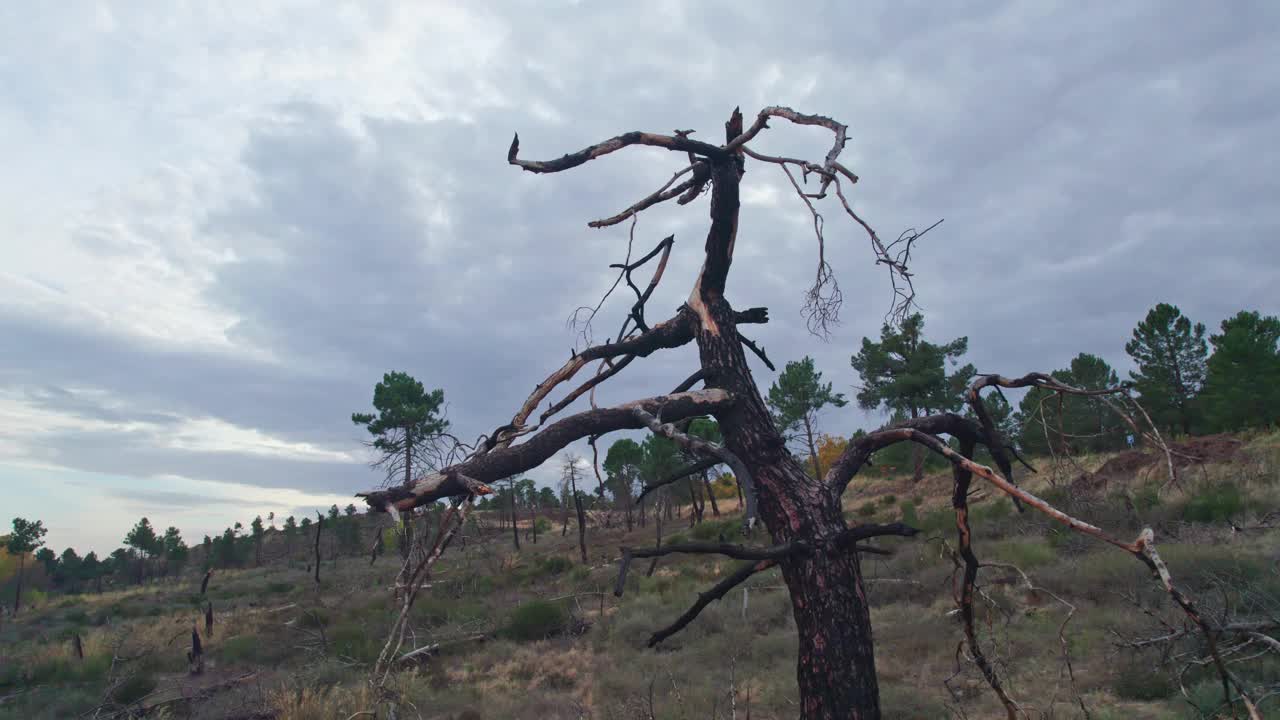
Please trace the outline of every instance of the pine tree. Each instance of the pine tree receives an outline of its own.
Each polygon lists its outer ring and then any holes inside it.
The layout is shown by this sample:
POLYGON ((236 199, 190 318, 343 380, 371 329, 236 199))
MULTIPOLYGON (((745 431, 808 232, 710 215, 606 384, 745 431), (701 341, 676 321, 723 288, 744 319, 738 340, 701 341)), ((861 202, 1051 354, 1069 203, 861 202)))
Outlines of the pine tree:
POLYGON ((1208 425, 1215 431, 1228 431, 1273 425, 1280 421, 1280 352, 1276 349, 1280 338, 1280 320, 1273 316, 1263 316, 1253 311, 1243 311, 1221 323, 1221 333, 1209 337, 1214 351, 1208 361, 1203 403, 1208 425))
POLYGON ((832 383, 821 384, 822 374, 816 370, 812 358, 806 356, 802 360, 789 362, 769 390, 767 400, 777 426, 784 438, 802 440, 808 453, 812 472, 819 479, 822 475, 822 468, 818 456, 816 443, 818 434, 816 425, 818 413, 828 405, 844 407, 847 403, 843 395, 832 391, 832 383))
MULTIPOLYGON (((861 376, 863 384, 857 396, 860 407, 867 410, 885 409, 902 413, 903 417, 914 418, 940 411, 954 411, 962 404, 964 391, 977 371, 969 363, 948 374, 946 368, 948 360, 953 367, 967 351, 967 336, 939 345, 923 339, 924 318, 919 312, 905 319, 898 329, 886 324, 882 327, 880 343, 863 337, 861 350, 851 358, 851 365, 861 376)), ((915 460, 914 477, 918 481, 923 475, 923 448, 917 446, 913 451, 915 460)))
MULTIPOLYGON (((1124 446, 1126 429, 1121 420, 1102 397, 1075 396, 1063 397, 1040 388, 1033 388, 1023 398, 1019 407, 1018 421, 1022 432, 1020 444, 1028 453, 1049 452, 1051 442, 1053 452, 1089 451, 1096 452, 1116 449, 1124 446)), ((1065 384, 1094 391, 1119 385, 1118 375, 1101 357, 1082 352, 1071 360, 1070 368, 1054 371, 1051 375, 1065 384)))
POLYGON ((25 557, 45 544, 43 538, 47 532, 40 520, 32 522, 16 516, 12 521, 12 532, 6 540, 5 547, 9 555, 18 557, 19 565, 14 603, 14 614, 19 613, 25 568, 25 557))
POLYGON ((1160 303, 1150 310, 1143 321, 1139 322, 1125 348, 1138 367, 1130 373, 1144 408, 1158 426, 1190 433, 1194 419, 1194 401, 1205 380, 1207 351, 1204 324, 1192 324, 1175 305, 1160 303))
POLYGON ((373 402, 378 414, 352 413, 352 422, 364 426, 375 439, 369 443, 380 455, 373 465, 386 471, 388 479, 401 478, 406 485, 410 482, 416 468, 424 464, 431 464, 425 453, 429 450, 432 440, 448 429, 448 422, 439 415, 443 401, 443 391, 439 389, 427 392, 421 382, 403 372, 388 372, 375 388, 373 402))

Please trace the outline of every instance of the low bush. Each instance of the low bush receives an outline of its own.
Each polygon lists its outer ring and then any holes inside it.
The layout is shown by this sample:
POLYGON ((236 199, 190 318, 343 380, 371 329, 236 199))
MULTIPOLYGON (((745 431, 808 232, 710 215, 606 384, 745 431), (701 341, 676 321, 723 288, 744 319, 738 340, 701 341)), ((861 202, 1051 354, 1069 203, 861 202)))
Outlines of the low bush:
POLYGON ((920 524, 920 520, 917 513, 916 504, 910 501, 905 501, 900 504, 901 518, 901 522, 909 526, 918 528, 920 524))
POLYGON ((741 519, 725 519, 717 521, 705 521, 695 526, 689 533, 693 539, 703 541, 715 540, 724 535, 726 539, 738 535, 741 531, 741 519))
POLYGON ((857 514, 864 516, 873 516, 877 511, 877 506, 872 502, 867 502, 857 508, 857 514))
POLYGON ((271 582, 266 587, 265 592, 272 594, 283 594, 291 592, 296 587, 294 583, 290 582, 271 582))
POLYGON ((561 633, 569 624, 569 614, 561 605, 543 600, 534 600, 520 605, 513 611, 503 632, 506 637, 518 641, 531 641, 543 639, 561 633))
POLYGON ((127 705, 137 702, 155 690, 157 683, 155 676, 149 673, 136 673, 126 679, 114 688, 111 695, 113 701, 122 705, 127 705))
POLYGON ((547 575, 556 575, 571 569, 574 564, 568 559, 561 556, 550 556, 543 559, 540 564, 541 573, 547 575))
POLYGON ((1244 499, 1239 487, 1231 483, 1223 483, 1203 488, 1188 500, 1183 511, 1183 518, 1191 522, 1210 523, 1223 522, 1240 513, 1244 508, 1244 499))
POLYGON ((76 625, 86 625, 90 623, 90 617, 84 609, 76 608, 65 613, 63 619, 67 622, 76 625))
POLYGON ((1118 697, 1129 700, 1144 701, 1160 700, 1171 696, 1176 690, 1176 685, 1170 676, 1152 663, 1142 662, 1136 657, 1120 663, 1116 669, 1112 682, 1112 687, 1118 697))
POLYGON ((231 662, 248 662, 257 660, 259 640, 253 636, 247 635, 242 635, 226 639, 216 646, 216 653, 221 659, 231 662))
POLYGON ((375 663, 386 639, 362 623, 348 622, 337 625, 329 632, 328 641, 330 653, 341 659, 351 660, 363 664, 375 663))
POLYGON ((325 627, 329 624, 329 619, 327 614, 320 610, 313 608, 303 609, 297 621, 298 626, 303 628, 314 629, 325 627))
POLYGON ((1057 554, 1052 546, 1041 540, 1028 538, 1029 539, 1012 539, 992 543, 989 550, 983 551, 983 555, 989 555, 997 560, 1011 563, 1025 570, 1049 564, 1057 559, 1057 554))

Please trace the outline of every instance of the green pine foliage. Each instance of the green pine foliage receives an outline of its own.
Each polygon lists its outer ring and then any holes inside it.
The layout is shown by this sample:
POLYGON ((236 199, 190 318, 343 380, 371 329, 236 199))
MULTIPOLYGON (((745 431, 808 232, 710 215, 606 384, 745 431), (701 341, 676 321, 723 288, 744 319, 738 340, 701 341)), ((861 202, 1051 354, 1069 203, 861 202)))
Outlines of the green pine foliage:
POLYGON ((1195 401, 1205 381, 1208 349, 1205 339, 1205 326, 1200 323, 1193 324, 1175 305, 1160 303, 1150 310, 1143 321, 1139 322, 1124 349, 1138 367, 1130 373, 1144 408, 1159 428, 1189 434, 1197 421, 1195 401))
POLYGON ((1243 311, 1221 323, 1221 332, 1210 337, 1214 352, 1208 361, 1202 404, 1208 428, 1212 431, 1231 431, 1254 427, 1274 426, 1280 419, 1280 352, 1277 347, 1280 340, 1280 320, 1273 316, 1262 316, 1258 312, 1243 311))

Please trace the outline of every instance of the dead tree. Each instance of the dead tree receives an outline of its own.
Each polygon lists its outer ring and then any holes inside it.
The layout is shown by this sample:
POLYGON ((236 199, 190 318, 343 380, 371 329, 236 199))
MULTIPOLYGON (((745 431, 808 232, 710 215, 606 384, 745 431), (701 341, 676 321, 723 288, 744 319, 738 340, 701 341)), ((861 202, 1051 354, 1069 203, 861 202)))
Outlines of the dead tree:
POLYGON ((509 478, 509 489, 510 493, 509 502, 509 513, 511 521, 512 536, 513 546, 516 551, 520 551, 520 543, 518 531, 518 518, 516 504, 516 489, 515 487, 516 477, 509 478))
POLYGON ((569 493, 572 499, 577 520, 580 552, 582 564, 586 565, 588 561, 586 538, 586 518, 581 498, 576 484, 579 471, 578 463, 581 459, 572 454, 565 457, 563 468, 563 476, 568 485, 569 493))
POLYGON ((324 516, 317 510, 317 516, 316 531, 314 541, 314 581, 318 586, 320 582, 320 569, 321 561, 320 546, 321 534, 324 522, 324 516))
MULTIPOLYGON (((694 140, 689 130, 665 134, 629 132, 550 161, 521 160, 518 136, 509 147, 508 163, 534 173, 558 173, 636 145, 664 149, 681 158, 683 167, 654 192, 614 216, 588 223, 595 228, 633 221, 645 209, 672 200, 684 205, 709 195, 709 221, 702 267, 685 303, 670 317, 655 323, 647 315, 647 302, 662 278, 674 241, 669 237, 643 257, 616 265, 636 299, 615 339, 580 350, 537 385, 510 420, 484 437, 466 458, 404 486, 363 494, 370 507, 396 513, 443 497, 468 498, 476 493, 468 482, 489 483, 537 467, 575 441, 622 430, 649 428, 700 457, 715 457, 730 467, 743 493, 745 530, 762 520, 773 545, 668 546, 651 550, 649 557, 682 552, 715 553, 747 561, 669 627, 653 634, 652 645, 687 625, 702 608, 757 573, 777 566, 789 591, 799 639, 797 678, 802 718, 879 718, 880 712, 870 617, 858 554, 865 540, 882 536, 913 536, 917 531, 901 524, 847 526, 840 501, 846 486, 875 451, 899 442, 914 442, 945 457, 954 466, 954 504, 965 573, 956 598, 966 625, 964 643, 1012 718, 1019 711, 982 655, 972 629, 972 599, 976 564, 967 512, 968 485, 975 475, 1013 498, 1019 509, 1033 509, 1082 532, 1128 551, 1150 569, 1194 622, 1195 604, 1174 585, 1155 551, 1149 530, 1132 543, 1116 540, 1098 528, 1067 515, 1015 486, 1008 445, 992 424, 979 395, 984 387, 1040 387, 1059 392, 1083 393, 1037 373, 1014 381, 992 375, 981 377, 969 391, 977 421, 952 413, 923 417, 866 436, 851 444, 820 479, 810 476, 787 449, 773 422, 745 359, 759 349, 744 336, 744 326, 769 321, 766 308, 734 309, 726 289, 739 231, 740 186, 748 158, 782 172, 812 216, 817 245, 815 281, 806 294, 803 315, 810 330, 819 334, 836 321, 843 298, 825 256, 824 222, 815 202, 834 197, 838 210, 864 231, 877 263, 887 267, 895 295, 890 314, 898 320, 912 307, 913 291, 908 262, 919 233, 909 230, 887 244, 854 209, 846 194, 859 179, 839 160, 847 139, 847 127, 835 119, 768 106, 747 126, 736 109, 726 124, 723 144, 694 140), (700 366, 688 382, 669 393, 610 407, 596 406, 557 420, 551 418, 641 357, 690 343, 697 344, 700 366), (829 130, 834 141, 821 161, 766 155, 752 146, 772 120, 829 130), (724 444, 710 443, 688 435, 686 421, 709 414, 718 421, 724 444), (597 371, 535 417, 539 407, 590 363, 597 371), (987 446, 1000 472, 974 462, 970 456, 977 445, 987 446), (658 257, 650 282, 643 290, 632 281, 632 274, 658 257), (962 451, 954 451, 940 436, 957 437, 962 451), (803 186, 816 179, 816 191, 803 186)), ((1225 687, 1245 692, 1219 662, 1225 687)), ((622 587, 632 553, 624 552, 618 587, 622 587)))
POLYGON ((197 629, 193 626, 191 632, 191 650, 186 654, 189 662, 189 674, 194 675, 201 674, 204 669, 203 649, 197 629))

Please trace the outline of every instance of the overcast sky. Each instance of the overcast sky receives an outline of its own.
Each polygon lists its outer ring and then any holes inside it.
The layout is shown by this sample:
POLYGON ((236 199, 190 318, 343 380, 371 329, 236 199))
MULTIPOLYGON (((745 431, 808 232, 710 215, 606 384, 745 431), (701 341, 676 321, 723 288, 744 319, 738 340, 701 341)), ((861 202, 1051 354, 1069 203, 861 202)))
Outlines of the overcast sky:
MULTIPOLYGON (((563 175, 533 176, 505 164, 512 132, 520 131, 523 157, 549 159, 623 131, 688 129, 719 143, 728 113, 777 103, 837 117, 851 127, 846 163, 861 176, 854 203, 885 237, 946 219, 918 245, 913 271, 931 338, 970 337, 969 359, 983 372, 1051 371, 1088 350, 1127 370, 1123 341, 1152 304, 1170 301, 1211 328, 1242 307, 1278 313, 1280 77, 1276 70, 1280 5, 1270 2, 1184 3, 1157 2, 709 2, 307 3, 262 1, 225 4, 66 2, 4 5, 0 17, 0 461, 4 514, 44 519, 52 547, 109 552, 139 516, 182 528, 189 541, 256 514, 310 512, 377 484, 349 413, 367 408, 382 372, 400 369, 445 392, 455 430, 469 438, 506 422, 533 386, 567 358, 576 338, 565 318, 601 295, 626 247, 626 227, 590 231, 586 221, 614 213, 665 182, 682 158, 648 148, 622 152, 563 175)), ((730 298, 736 307, 769 306, 773 322, 750 330, 779 364, 809 354, 838 389, 853 393, 849 357, 863 335, 877 335, 891 290, 857 229, 827 207, 828 256, 846 295, 842 323, 826 343, 807 335, 799 314, 817 254, 807 214, 776 167, 749 164, 730 298)), ((649 315, 666 316, 683 301, 697 272, 706 225, 706 199, 645 214, 635 230, 639 248, 675 232, 675 254, 649 315)), ((601 404, 663 393, 696 367, 689 347, 640 360, 599 393, 601 404)), ((820 159, 830 136, 776 122, 757 148, 820 159)), ((844 434, 882 419, 852 407, 825 415, 825 429, 844 434)), ((628 304, 622 295, 604 309, 599 333, 613 332, 628 304)))

